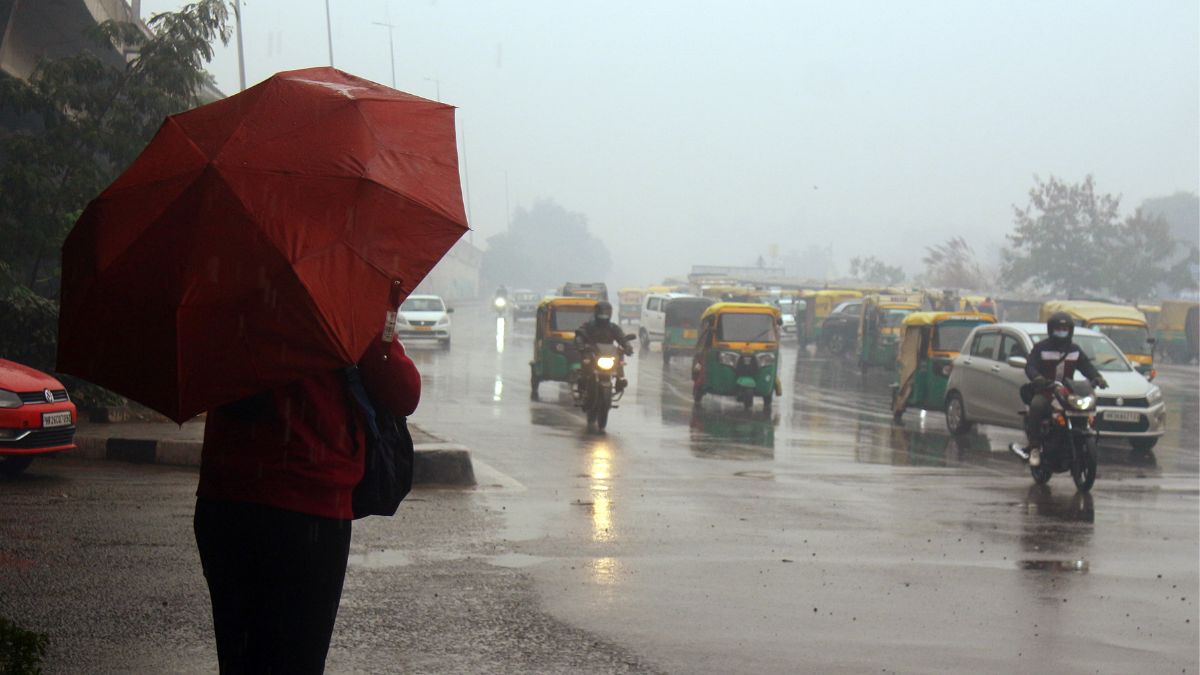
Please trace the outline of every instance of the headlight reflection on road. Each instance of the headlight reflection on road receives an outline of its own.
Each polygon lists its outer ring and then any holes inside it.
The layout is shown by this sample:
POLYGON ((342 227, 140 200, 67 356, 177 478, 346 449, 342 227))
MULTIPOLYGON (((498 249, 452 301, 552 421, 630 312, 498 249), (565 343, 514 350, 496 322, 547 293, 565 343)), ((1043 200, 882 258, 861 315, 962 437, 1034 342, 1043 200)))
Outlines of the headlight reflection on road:
POLYGON ((495 377, 493 393, 493 401, 498 402, 502 400, 503 386, 503 380, 501 374, 497 373, 495 377))
POLYGON ((506 322, 504 317, 497 317, 496 322, 496 353, 504 353, 506 322))
POLYGON ((616 558, 608 557, 595 559, 591 564, 593 575, 596 582, 603 585, 610 585, 618 582, 617 576, 619 572, 619 562, 616 558))
POLYGON ((594 444, 591 448, 589 474, 591 478, 592 510, 593 541, 600 542, 605 542, 614 540, 611 503, 607 481, 612 477, 611 464, 611 451, 606 442, 601 441, 594 444))

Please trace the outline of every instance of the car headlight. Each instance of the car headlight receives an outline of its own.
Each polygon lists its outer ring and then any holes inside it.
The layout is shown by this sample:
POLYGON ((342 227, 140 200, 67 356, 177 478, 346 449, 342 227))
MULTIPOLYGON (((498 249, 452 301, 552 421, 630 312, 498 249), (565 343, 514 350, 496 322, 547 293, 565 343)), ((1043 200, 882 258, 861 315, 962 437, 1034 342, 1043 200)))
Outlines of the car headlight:
POLYGON ((756 360, 759 367, 764 367, 773 365, 777 359, 773 353, 761 353, 756 356, 756 360))
POLYGON ((734 367, 738 364, 739 354, 732 352, 720 352, 718 357, 719 363, 730 367, 734 367))
POLYGON ((448 315, 442 315, 438 320, 436 325, 441 326, 445 326, 450 324, 450 320, 448 315))
POLYGON ((409 325, 408 319, 402 314, 397 314, 396 324, 401 326, 405 326, 409 325))
POLYGON ((1163 399, 1161 388, 1155 385, 1150 388, 1146 397, 1149 404, 1153 405, 1161 401, 1163 399))
POLYGON ((1090 409, 1096 400, 1091 396, 1068 396, 1068 403, 1073 406, 1077 410, 1084 411, 1090 409))
POLYGON ((602 356, 597 359, 596 364, 600 370, 610 370, 615 366, 616 360, 613 356, 602 356))
POLYGON ((0 408, 16 408, 21 407, 23 403, 18 395, 12 391, 4 390, 0 390, 0 408))

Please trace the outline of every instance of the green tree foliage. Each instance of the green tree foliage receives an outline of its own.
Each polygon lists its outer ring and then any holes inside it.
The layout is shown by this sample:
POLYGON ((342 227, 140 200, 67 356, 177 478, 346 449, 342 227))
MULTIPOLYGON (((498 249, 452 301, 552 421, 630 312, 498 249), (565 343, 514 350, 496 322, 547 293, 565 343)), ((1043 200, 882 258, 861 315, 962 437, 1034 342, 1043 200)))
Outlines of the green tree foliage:
POLYGON ((897 284, 905 279, 905 274, 901 266, 889 266, 874 256, 855 257, 850 260, 849 274, 853 278, 866 282, 887 285, 897 284))
POLYGON ((926 254, 922 260, 926 267, 921 277, 922 283, 930 286, 951 289, 969 289, 982 290, 988 287, 990 283, 971 246, 961 237, 954 237, 941 244, 926 247, 926 254))
POLYGON ((1025 208, 1015 207, 1015 230, 1008 236, 1011 248, 1004 252, 1002 278, 1015 287, 1027 283, 1067 297, 1106 293, 1132 302, 1153 298, 1160 288, 1177 289, 1192 286, 1188 254, 1171 235, 1170 225, 1161 217, 1140 210, 1125 218, 1120 217, 1120 197, 1096 192, 1093 178, 1089 175, 1080 184, 1069 184, 1052 176, 1046 182, 1036 178, 1025 208))
POLYGON ((538 290, 560 286, 567 281, 604 281, 611 267, 611 257, 606 246, 589 232, 586 216, 571 212, 549 199, 537 201, 530 209, 517 208, 508 231, 488 238, 488 248, 483 254, 481 274, 488 284, 530 288, 538 290))
MULTIPOLYGON (((134 24, 108 21, 93 28, 87 36, 107 48, 122 49, 134 55, 123 67, 113 67, 89 52, 39 63, 27 82, 0 72, 0 107, 20 121, 14 128, 0 130, 0 278, 0 309, 6 330, 0 333, 0 355, 47 371, 54 368, 61 244, 87 203, 102 191, 144 148, 166 116, 196 106, 201 88, 213 80, 202 68, 213 57, 213 40, 228 41, 228 9, 224 0, 200 0, 175 12, 160 14, 149 20, 150 36, 134 24)), ((113 395, 96 392, 96 399, 106 403, 113 395)))
POLYGON ((167 115, 196 106, 202 86, 212 81, 202 66, 213 57, 213 40, 229 38, 225 0, 200 0, 175 12, 160 14, 149 20, 150 36, 132 23, 108 21, 90 31, 89 38, 136 55, 121 68, 110 66, 89 51, 39 64, 27 81, 0 73, 0 105, 29 122, 24 129, 10 130, 0 138, 0 221, 0 261, 8 266, 7 278, 49 298, 56 296, 59 277, 59 247, 83 208, 137 156, 167 115))

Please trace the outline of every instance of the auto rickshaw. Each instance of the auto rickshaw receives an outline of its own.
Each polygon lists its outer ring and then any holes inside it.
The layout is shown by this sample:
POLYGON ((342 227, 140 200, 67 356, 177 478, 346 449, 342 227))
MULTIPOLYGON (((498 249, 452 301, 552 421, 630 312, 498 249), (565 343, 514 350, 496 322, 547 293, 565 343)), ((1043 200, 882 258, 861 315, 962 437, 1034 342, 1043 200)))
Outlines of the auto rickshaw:
POLYGON ((772 305, 721 302, 711 306, 702 314, 700 332, 692 369, 694 401, 699 404, 705 394, 712 394, 735 397, 748 409, 752 408, 754 397, 761 397, 765 408, 770 408, 774 396, 783 393, 778 379, 780 316, 780 310, 772 305))
POLYGON ((607 301, 609 296, 606 284, 602 282, 567 282, 561 288, 559 295, 563 297, 576 297, 593 299, 598 301, 602 300, 607 301))
POLYGON ((896 359, 896 352, 901 332, 901 323, 910 314, 921 310, 922 297, 918 294, 913 295, 869 295, 864 298, 864 306, 859 325, 859 366, 864 371, 874 366, 889 367, 894 366, 896 359))
POLYGON ((543 300, 537 308, 533 358, 530 362, 531 374, 531 398, 537 400, 540 381, 550 381, 573 383, 582 358, 574 343, 575 330, 592 318, 597 300, 592 298, 556 297, 543 300))
POLYGON ((672 356, 683 354, 692 354, 696 351, 702 314, 716 302, 712 298, 694 297, 671 297, 664 302, 664 332, 662 344, 662 356, 664 364, 668 364, 672 356))
POLYGON ((1157 328, 1161 313, 1161 305, 1153 305, 1137 304, 1133 306, 1144 314, 1149 330, 1152 335, 1157 333, 1157 328))
POLYGON ((848 300, 862 297, 862 291, 846 290, 819 290, 806 297, 806 308, 803 319, 803 324, 798 322, 797 329, 798 339, 802 348, 811 342, 818 342, 821 335, 821 325, 825 317, 839 304, 848 300))
POLYGON ((1186 363, 1200 356, 1200 302, 1184 300, 1163 300, 1161 307, 1161 312, 1156 331, 1157 344, 1172 361, 1186 363))
POLYGON ((1001 298, 996 300, 998 320, 1004 322, 1038 322, 1042 301, 1036 300, 1022 300, 1006 298, 1001 298))
POLYGON ((909 407, 940 411, 945 409, 945 394, 952 361, 961 351, 969 333, 979 324, 995 322, 995 318, 989 314, 973 312, 914 312, 905 317, 901 324, 902 331, 897 354, 898 383, 893 385, 892 408, 894 421, 900 424, 904 411, 909 407))
POLYGON ((645 290, 638 288, 623 288, 618 291, 619 306, 618 304, 618 322, 631 321, 637 321, 641 315, 641 305, 645 294, 645 290))
POLYGON ((1151 335, 1144 314, 1135 307, 1095 301, 1049 301, 1042 304, 1039 320, 1044 322, 1055 312, 1064 312, 1071 316, 1076 325, 1098 330, 1110 338, 1134 364, 1137 370, 1150 379, 1154 378, 1153 357, 1155 340, 1151 335))

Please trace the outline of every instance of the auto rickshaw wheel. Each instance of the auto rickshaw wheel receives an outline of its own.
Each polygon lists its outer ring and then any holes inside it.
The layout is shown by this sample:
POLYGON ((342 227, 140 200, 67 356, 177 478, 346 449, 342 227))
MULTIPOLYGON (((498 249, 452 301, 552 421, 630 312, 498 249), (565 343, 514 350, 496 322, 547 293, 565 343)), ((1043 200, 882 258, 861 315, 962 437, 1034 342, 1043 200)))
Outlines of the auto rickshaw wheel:
POLYGON ((952 434, 959 435, 967 433, 971 430, 974 424, 967 419, 965 408, 961 395, 957 392, 950 392, 946 398, 946 405, 945 418, 948 431, 952 434))
POLYGON ((665 343, 662 352, 662 359, 664 365, 669 365, 671 356, 670 350, 666 348, 665 343))
POLYGON ((643 354, 650 352, 650 342, 648 334, 645 329, 639 329, 638 337, 639 349, 643 354))
POLYGON ((539 386, 540 382, 535 369, 531 364, 531 400, 539 400, 539 386))
POLYGON ((767 394, 763 395, 763 406, 765 411, 770 411, 772 407, 773 403, 773 398, 774 392, 770 390, 767 394))

